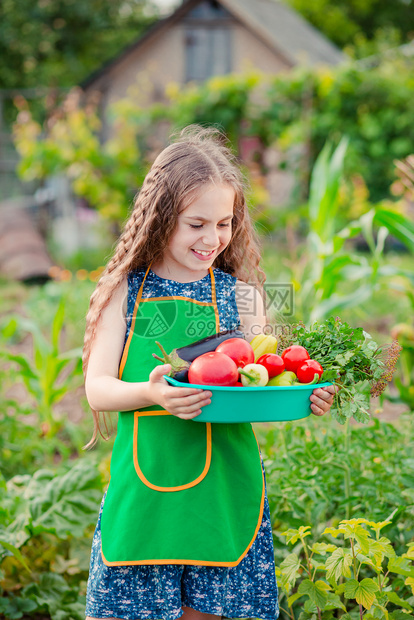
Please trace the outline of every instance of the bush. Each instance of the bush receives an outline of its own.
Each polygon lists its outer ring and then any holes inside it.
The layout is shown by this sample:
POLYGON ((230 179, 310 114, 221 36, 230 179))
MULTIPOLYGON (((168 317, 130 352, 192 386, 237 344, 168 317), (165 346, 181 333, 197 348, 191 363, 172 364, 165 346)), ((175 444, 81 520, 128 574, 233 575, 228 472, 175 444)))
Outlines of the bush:
MULTIPOLYGON (((165 102, 142 109, 129 99, 118 101, 108 113, 115 130, 107 140, 100 140, 101 123, 93 104, 82 107, 79 91, 73 92, 44 128, 33 120, 27 105, 20 100, 20 111, 14 128, 15 144, 21 156, 19 171, 25 180, 44 180, 48 175, 63 172, 72 180, 74 191, 109 218, 120 224, 125 219, 135 192, 142 182, 149 164, 148 155, 162 149, 166 126, 175 129, 193 123, 218 125, 224 130, 237 152, 245 136, 257 136, 263 147, 275 145, 285 151, 298 144, 306 150, 294 164, 299 171, 306 195, 310 172, 317 157, 328 139, 337 143, 345 133, 350 140, 345 169, 348 177, 357 173, 363 177, 374 202, 390 196, 389 189, 394 179, 394 158, 402 159, 411 153, 414 139, 414 81, 410 61, 396 60, 383 62, 379 67, 365 69, 357 64, 315 70, 299 69, 270 79, 254 74, 215 77, 201 85, 191 84, 182 88, 171 84, 167 89, 165 102)), ((287 155, 283 166, 291 166, 287 155)))
MULTIPOLYGON (((410 612, 414 606, 413 592, 414 488, 414 440, 411 418, 408 414, 393 424, 374 419, 369 427, 353 424, 340 428, 330 419, 313 418, 297 423, 273 424, 266 428, 261 425, 256 428, 266 469, 268 495, 274 534, 275 552, 281 590, 282 617, 309 619, 319 612, 319 618, 331 618, 334 608, 359 618, 359 596, 366 617, 372 618, 402 620, 401 609, 410 612), (286 542, 293 545, 292 554, 287 551, 286 542), (366 587, 368 599, 359 591, 366 587), (306 537, 311 535, 314 542, 309 543, 306 537)), ((349 620, 349 615, 339 614, 345 620, 349 620)))

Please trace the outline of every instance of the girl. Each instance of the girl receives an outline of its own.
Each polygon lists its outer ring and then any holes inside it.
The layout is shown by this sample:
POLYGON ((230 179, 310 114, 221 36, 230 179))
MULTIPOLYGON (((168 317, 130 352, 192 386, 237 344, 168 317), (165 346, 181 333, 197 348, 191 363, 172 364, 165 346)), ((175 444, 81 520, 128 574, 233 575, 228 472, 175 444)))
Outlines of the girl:
MULTIPOLYGON (((271 527, 263 464, 251 424, 191 423, 212 398, 210 390, 171 387, 162 377, 170 371, 171 365, 154 365, 155 339, 168 351, 219 331, 241 326, 248 341, 267 324, 260 290, 266 277, 259 266, 259 250, 245 202, 243 179, 231 152, 223 144, 219 130, 193 127, 183 130, 179 139, 160 154, 149 171, 115 251, 92 296, 87 321, 83 359, 87 397, 94 414, 93 445, 99 432, 98 411, 119 411, 117 435, 112 454, 110 483, 104 496, 93 541, 87 593, 87 618, 189 620, 253 617, 274 620, 279 616, 271 527)), ((333 402, 333 388, 315 389, 311 404, 314 415, 323 415, 333 402)))

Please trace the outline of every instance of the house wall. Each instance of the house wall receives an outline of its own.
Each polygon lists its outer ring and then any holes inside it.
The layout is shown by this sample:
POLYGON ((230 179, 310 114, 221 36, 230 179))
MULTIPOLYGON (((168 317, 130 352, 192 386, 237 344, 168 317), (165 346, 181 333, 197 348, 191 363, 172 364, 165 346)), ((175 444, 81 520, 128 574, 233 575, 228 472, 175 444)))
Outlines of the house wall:
POLYGON ((103 76, 91 85, 88 90, 103 90, 105 97, 105 106, 129 95, 140 105, 146 105, 154 101, 158 101, 162 99, 167 84, 171 82, 182 82, 184 62, 182 39, 183 34, 180 27, 175 27, 158 34, 122 59, 103 76))
MULTIPOLYGON (((104 107, 128 96, 141 106, 145 106, 154 102, 163 100, 166 86, 173 82, 180 84, 185 83, 185 44, 186 28, 184 23, 178 23, 162 31, 130 53, 91 85, 88 90, 100 89, 103 94, 102 106, 103 119, 105 119, 104 107)), ((232 72, 241 73, 251 70, 257 70, 266 74, 273 74, 291 69, 285 58, 268 46, 247 28, 238 22, 234 21, 231 28, 232 72)), ((272 204, 283 204, 287 202, 294 183, 294 178, 291 172, 279 169, 278 163, 271 160, 266 181, 266 185, 272 204)), ((166 143, 167 135, 162 135, 165 128, 161 127, 152 138, 155 153, 166 143)), ((104 134, 111 133, 111 127, 104 121, 104 134)), ((258 92, 257 97, 262 97, 258 92)))
MULTIPOLYGON (((147 105, 153 102, 162 100, 167 84, 174 82, 183 84, 185 80, 185 25, 177 24, 161 31, 106 71, 104 75, 98 78, 87 90, 99 90, 104 94, 103 107, 127 96, 131 97, 139 105, 147 105)), ((233 72, 240 73, 250 69, 256 69, 267 74, 273 74, 290 68, 285 59, 271 49, 242 25, 236 22, 232 28, 232 62, 233 72)))
POLYGON ((238 23, 233 30, 233 64, 235 72, 240 73, 244 71, 248 68, 252 69, 256 69, 266 74, 275 74, 290 68, 290 66, 285 59, 274 51, 246 28, 238 23))

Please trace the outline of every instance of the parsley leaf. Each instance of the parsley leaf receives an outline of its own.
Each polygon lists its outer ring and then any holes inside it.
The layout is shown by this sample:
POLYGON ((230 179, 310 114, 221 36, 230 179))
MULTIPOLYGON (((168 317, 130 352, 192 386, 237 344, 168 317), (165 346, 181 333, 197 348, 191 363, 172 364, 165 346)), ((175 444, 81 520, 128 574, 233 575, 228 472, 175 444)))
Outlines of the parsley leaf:
POLYGON ((335 395, 331 413, 336 420, 342 424, 352 417, 359 422, 366 423, 370 420, 369 407, 369 401, 370 387, 377 382, 381 382, 387 366, 381 358, 380 347, 362 327, 352 328, 338 317, 332 317, 321 323, 316 322, 308 329, 301 323, 293 326, 289 344, 297 344, 305 347, 311 358, 319 362, 325 370, 320 380, 332 382, 341 388, 335 395))

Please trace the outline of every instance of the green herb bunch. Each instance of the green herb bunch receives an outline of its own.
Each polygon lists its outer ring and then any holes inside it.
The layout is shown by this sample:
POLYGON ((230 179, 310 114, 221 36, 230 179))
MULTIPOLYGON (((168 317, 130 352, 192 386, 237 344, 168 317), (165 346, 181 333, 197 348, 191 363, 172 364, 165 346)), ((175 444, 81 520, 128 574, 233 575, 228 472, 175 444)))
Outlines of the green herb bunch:
POLYGON ((325 370, 320 381, 329 381, 337 385, 340 389, 335 396, 331 412, 334 418, 341 424, 353 416, 356 421, 365 423, 369 422, 369 396, 379 396, 387 386, 387 382, 391 380, 401 348, 397 341, 393 341, 391 345, 380 347, 362 327, 352 328, 338 317, 332 317, 321 323, 314 322, 308 330, 302 322, 293 326, 290 336, 290 344, 299 344, 306 348, 311 358, 319 362, 325 370))

